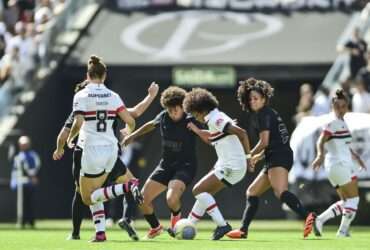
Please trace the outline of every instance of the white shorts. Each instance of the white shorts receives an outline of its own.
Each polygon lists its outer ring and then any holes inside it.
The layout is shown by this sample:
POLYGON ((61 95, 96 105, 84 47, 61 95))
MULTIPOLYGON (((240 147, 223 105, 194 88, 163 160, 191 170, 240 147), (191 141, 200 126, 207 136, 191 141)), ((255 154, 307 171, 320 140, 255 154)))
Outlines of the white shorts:
POLYGON ((224 162, 220 160, 217 161, 214 168, 213 172, 214 174, 217 178, 228 186, 230 186, 234 185, 243 179, 245 175, 247 170, 247 166, 246 161, 244 158, 243 160, 228 162, 224 162))
POLYGON ((83 148, 81 160, 81 169, 80 174, 81 176, 92 177, 98 176, 104 173, 110 173, 113 168, 118 156, 118 145, 105 145, 103 146, 86 146, 83 148))
POLYGON ((348 163, 337 163, 324 168, 327 172, 330 183, 335 187, 342 186, 352 181, 352 180, 357 178, 356 173, 355 173, 353 164, 348 163))

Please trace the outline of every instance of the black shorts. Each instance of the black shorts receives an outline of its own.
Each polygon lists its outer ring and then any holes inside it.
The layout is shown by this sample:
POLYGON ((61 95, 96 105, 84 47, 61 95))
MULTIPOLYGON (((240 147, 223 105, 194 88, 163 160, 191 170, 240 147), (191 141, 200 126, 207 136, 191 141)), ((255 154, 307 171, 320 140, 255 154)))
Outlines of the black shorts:
POLYGON ((265 162, 264 173, 267 174, 268 170, 275 167, 281 167, 285 168, 289 172, 292 167, 293 163, 293 153, 291 149, 286 150, 269 152, 265 156, 265 162))
MULTIPOLYGON (((72 174, 75 185, 79 187, 79 182, 81 166, 81 159, 83 150, 79 147, 76 146, 73 153, 73 161, 72 174)), ((125 175, 127 171, 127 167, 126 166, 119 157, 118 157, 112 170, 109 174, 103 186, 112 183, 120 176, 125 175)))
POLYGON ((197 168, 195 163, 185 162, 176 162, 172 164, 164 164, 162 159, 159 164, 152 173, 149 177, 149 179, 153 180, 162 184, 168 187, 168 183, 172 180, 179 180, 183 182, 187 186, 192 182, 195 177, 196 173, 196 168, 197 168))

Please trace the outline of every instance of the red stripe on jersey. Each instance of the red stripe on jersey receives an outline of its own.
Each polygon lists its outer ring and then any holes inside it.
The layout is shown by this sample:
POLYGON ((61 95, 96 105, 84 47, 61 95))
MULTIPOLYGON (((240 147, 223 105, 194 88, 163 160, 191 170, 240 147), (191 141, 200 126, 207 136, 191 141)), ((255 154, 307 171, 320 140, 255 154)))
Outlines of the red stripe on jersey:
POLYGON ((201 216, 198 215, 193 212, 191 212, 191 215, 196 218, 199 219, 201 219, 201 216))
POLYGON ((347 134, 348 133, 349 135, 350 131, 346 130, 341 130, 343 131, 337 131, 333 133, 339 135, 343 134, 347 134))
POLYGON ((126 109, 126 107, 122 105, 122 107, 121 105, 118 109, 117 107, 116 113, 118 113, 126 109))
POLYGON ((332 134, 333 133, 327 130, 323 130, 323 134, 326 136, 331 136, 332 134))
POLYGON ((118 112, 114 110, 110 110, 106 112, 109 114, 116 114, 118 112))
POLYGON ((353 176, 352 175, 351 180, 357 180, 358 179, 357 176, 353 176))
POLYGON ((85 117, 87 115, 96 115, 96 111, 87 111, 89 112, 84 112, 85 117))
POLYGON ((345 212, 349 211, 351 212, 355 212, 358 210, 356 209, 355 209, 348 207, 343 208, 347 211, 345 212))
POLYGON ((104 210, 99 210, 95 212, 94 211, 93 216, 100 215, 105 215, 105 214, 104 210))

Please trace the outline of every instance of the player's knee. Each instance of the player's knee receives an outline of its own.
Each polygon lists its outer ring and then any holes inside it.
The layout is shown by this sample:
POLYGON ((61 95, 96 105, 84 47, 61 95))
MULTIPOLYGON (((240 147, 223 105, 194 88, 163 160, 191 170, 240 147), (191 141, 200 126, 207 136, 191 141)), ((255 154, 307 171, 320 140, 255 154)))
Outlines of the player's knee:
POLYGON ((279 199, 280 199, 282 194, 286 191, 287 191, 287 188, 274 188, 273 191, 274 191, 274 195, 279 199))
POLYGON ((195 196, 201 193, 201 191, 199 187, 199 185, 198 187, 197 185, 193 187, 192 192, 193 196, 195 196))
POLYGON ((257 190, 255 188, 251 187, 249 187, 246 192, 246 196, 248 197, 253 196, 257 196, 257 190))

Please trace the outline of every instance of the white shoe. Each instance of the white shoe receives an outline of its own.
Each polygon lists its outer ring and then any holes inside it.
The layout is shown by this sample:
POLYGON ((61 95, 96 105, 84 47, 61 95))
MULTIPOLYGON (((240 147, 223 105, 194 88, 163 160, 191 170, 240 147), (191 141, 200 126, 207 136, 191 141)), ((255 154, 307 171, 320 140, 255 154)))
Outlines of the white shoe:
POLYGON ((339 229, 336 235, 337 238, 344 238, 351 237, 351 236, 348 230, 346 231, 339 231, 339 229))
POLYGON ((320 237, 322 236, 323 224, 321 220, 317 218, 316 219, 314 223, 314 228, 313 226, 315 236, 320 237))

